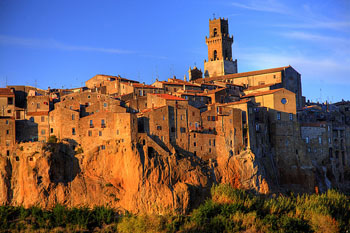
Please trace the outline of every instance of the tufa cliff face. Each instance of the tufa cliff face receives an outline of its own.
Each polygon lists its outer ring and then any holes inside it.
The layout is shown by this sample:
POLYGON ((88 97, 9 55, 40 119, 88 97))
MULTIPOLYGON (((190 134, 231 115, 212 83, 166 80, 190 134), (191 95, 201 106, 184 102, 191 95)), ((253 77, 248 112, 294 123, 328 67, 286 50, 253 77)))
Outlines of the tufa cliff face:
POLYGON ((276 174, 267 166, 268 162, 259 159, 252 153, 244 150, 239 156, 230 156, 223 152, 216 160, 202 161, 197 157, 179 153, 175 150, 168 152, 157 146, 150 139, 143 143, 128 144, 117 141, 108 141, 103 149, 96 148, 88 152, 83 152, 68 141, 50 144, 38 142, 18 144, 15 156, 0 157, 0 204, 5 205, 22 205, 26 207, 36 205, 48 208, 58 203, 70 206, 95 206, 106 205, 135 213, 165 213, 175 211, 179 213, 185 213, 200 203, 208 197, 211 186, 215 183, 228 183, 235 187, 253 190, 262 193, 267 193, 277 187, 276 174))

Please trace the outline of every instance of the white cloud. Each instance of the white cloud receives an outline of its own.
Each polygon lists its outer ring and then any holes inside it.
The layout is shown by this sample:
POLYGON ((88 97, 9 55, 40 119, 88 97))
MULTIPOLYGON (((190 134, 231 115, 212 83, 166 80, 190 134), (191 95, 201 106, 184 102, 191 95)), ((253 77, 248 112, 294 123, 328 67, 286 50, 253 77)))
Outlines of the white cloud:
POLYGON ((350 40, 348 39, 343 38, 339 37, 334 37, 316 34, 303 32, 299 31, 291 31, 293 32, 288 32, 280 33, 281 35, 286 37, 295 39, 306 40, 314 42, 323 42, 333 44, 337 44, 335 45, 339 46, 339 43, 345 45, 350 45, 350 40))
POLYGON ((254 1, 245 1, 244 3, 232 2, 231 5, 235 7, 241 8, 249 10, 267 12, 278 13, 283 14, 287 14, 288 12, 285 6, 279 2, 274 0, 258 1, 252 0, 254 1))
POLYGON ((68 45, 52 39, 46 40, 23 38, 13 37, 4 35, 0 35, 0 44, 5 45, 14 45, 27 47, 34 48, 47 48, 63 50, 70 51, 75 51, 98 52, 105 53, 120 54, 124 54, 135 53, 132 51, 124 50, 112 48, 101 48, 97 47, 81 46, 76 46, 68 45))

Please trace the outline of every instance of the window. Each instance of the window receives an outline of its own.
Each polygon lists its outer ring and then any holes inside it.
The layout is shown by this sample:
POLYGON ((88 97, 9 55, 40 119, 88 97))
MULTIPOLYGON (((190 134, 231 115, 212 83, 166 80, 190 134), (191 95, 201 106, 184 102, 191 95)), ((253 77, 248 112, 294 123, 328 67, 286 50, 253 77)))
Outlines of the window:
POLYGON ((277 112, 277 120, 281 120, 281 113, 279 112, 277 112))
POLYGON ((40 103, 37 103, 37 108, 40 109, 40 103))
POLYGON ((7 110, 8 113, 11 113, 13 111, 11 110, 7 110))
POLYGON ((13 103, 13 97, 8 97, 8 105, 12 105, 13 103))
POLYGON ((196 121, 195 126, 195 128, 198 128, 198 123, 196 121))
POLYGON ((165 116, 163 114, 163 120, 165 120, 165 116))
POLYGON ((218 32, 217 34, 217 28, 214 28, 213 33, 214 38, 216 35, 217 37, 218 32))
POLYGON ((184 116, 183 118, 183 115, 180 115, 180 119, 183 120, 184 116))
POLYGON ((196 134, 194 132, 193 137, 196 138, 196 134))
POLYGON ((8 140, 6 140, 6 146, 10 146, 10 141, 8 140))
POLYGON ((50 131, 50 133, 53 133, 53 128, 51 128, 50 131))
POLYGON ((41 135, 45 135, 45 133, 46 133, 44 129, 41 130, 41 135))
POLYGON ((90 99, 91 97, 89 94, 87 98, 90 99))
POLYGON ((75 120, 75 116, 76 115, 72 114, 72 120, 75 120))
POLYGON ((322 144, 322 138, 320 137, 318 138, 319 144, 322 144))
POLYGON ((212 121, 215 121, 215 116, 212 116, 212 121))
POLYGON ((92 131, 90 129, 88 132, 88 136, 92 136, 92 131))
POLYGON ((99 131, 99 136, 102 136, 102 131, 99 131))
POLYGON ((208 115, 208 121, 212 120, 211 119, 210 115, 209 117, 208 115))
POLYGON ((45 117, 43 115, 41 118, 41 122, 44 122, 45 121, 45 117))
POLYGON ((162 127, 158 125, 157 128, 157 130, 162 130, 162 127))
POLYGON ((186 131, 187 130, 183 127, 181 127, 180 130, 181 133, 185 133, 186 131))
POLYGON ((6 125, 10 124, 9 123, 8 119, 7 121, 6 119, 6 125))
POLYGON ((213 55, 213 59, 216 60, 217 60, 217 52, 218 51, 214 50, 213 55))
POLYGON ((103 106, 106 107, 108 106, 107 103, 104 103, 103 106))
POLYGON ((103 119, 101 119, 101 128, 105 128, 105 120, 103 119))
POLYGON ((309 137, 306 137, 305 139, 306 143, 309 143, 309 137))
POLYGON ((90 128, 94 127, 93 126, 93 120, 90 120, 90 128))
POLYGON ((289 113, 289 117, 290 121, 293 121, 293 114, 291 113, 289 113))
POLYGON ((6 130, 6 134, 8 135, 9 134, 9 130, 6 130))
POLYGON ((195 148, 196 146, 196 142, 195 141, 193 145, 194 145, 195 148))
POLYGON ((195 112, 192 112, 192 116, 195 116, 195 112))
POLYGON ((216 142, 215 144, 215 139, 213 139, 213 146, 215 146, 216 142))
POLYGON ((209 153, 211 153, 211 148, 209 148, 209 153))
POLYGON ((72 128, 72 135, 76 135, 76 133, 75 128, 72 128))
POLYGON ((286 104, 287 103, 287 99, 286 98, 282 98, 281 101, 282 104, 286 104))

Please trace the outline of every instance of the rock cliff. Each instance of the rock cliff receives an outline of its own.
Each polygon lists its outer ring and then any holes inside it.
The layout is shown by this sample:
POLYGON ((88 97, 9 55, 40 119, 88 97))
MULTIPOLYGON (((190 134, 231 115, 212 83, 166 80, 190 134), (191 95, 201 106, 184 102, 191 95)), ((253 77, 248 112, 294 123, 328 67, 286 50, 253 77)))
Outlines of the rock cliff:
POLYGON ((173 152, 168 152, 157 146, 151 146, 151 141, 143 145, 142 143, 128 144, 117 141, 107 141, 105 147, 86 152, 74 147, 73 143, 66 141, 58 143, 46 143, 36 142, 19 144, 15 156, 5 157, 0 157, 0 204, 31 206, 37 205, 47 208, 59 203, 69 206, 94 206, 105 205, 136 213, 144 212, 153 213, 163 213, 175 211, 179 213, 185 213, 208 197, 210 189, 213 183, 229 183, 234 187, 254 190, 261 193, 267 193, 275 188, 277 184, 276 179, 277 175, 267 166, 268 162, 258 159, 251 151, 244 151, 238 156, 229 156, 224 153, 219 156, 215 160, 203 161, 197 157, 178 152, 173 148, 173 152))

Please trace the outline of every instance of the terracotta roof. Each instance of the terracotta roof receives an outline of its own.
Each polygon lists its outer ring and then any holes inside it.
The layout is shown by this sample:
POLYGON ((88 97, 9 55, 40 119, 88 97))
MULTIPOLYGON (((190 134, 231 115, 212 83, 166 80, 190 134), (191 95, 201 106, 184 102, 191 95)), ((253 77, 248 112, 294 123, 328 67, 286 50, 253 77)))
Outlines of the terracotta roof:
POLYGON ((241 98, 245 98, 249 97, 258 96, 272 94, 276 92, 283 90, 281 89, 287 90, 283 88, 278 88, 280 89, 276 89, 267 91, 257 92, 251 93, 247 95, 241 97, 241 98))
POLYGON ((224 106, 233 105, 242 104, 246 103, 250 101, 249 99, 242 99, 239 101, 232 102, 221 104, 220 105, 220 106, 224 106))
POLYGON ((140 112, 143 113, 149 112, 153 110, 158 109, 165 107, 167 106, 165 104, 164 106, 149 108, 145 109, 140 112))
POLYGON ((275 83, 271 84, 267 84, 255 86, 248 87, 246 90, 251 91, 249 90, 254 90, 263 88, 268 87, 275 85, 277 84, 275 83))
POLYGON ((13 91, 11 90, 13 89, 7 88, 0 88, 0 96, 13 96, 15 95, 13 91))
POLYGON ((38 112, 29 112, 25 115, 32 116, 39 116, 48 115, 49 112, 47 111, 42 111, 38 112))
POLYGON ((194 84, 187 82, 182 81, 184 82, 173 82, 161 81, 157 81, 159 82, 166 85, 170 85, 183 86, 183 85, 190 86, 200 87, 198 84, 194 84))
POLYGON ((141 88, 148 88, 155 89, 159 89, 159 88, 149 85, 142 84, 138 83, 132 83, 133 88, 134 87, 141 88))
POLYGON ((172 100, 185 101, 185 99, 175 96, 167 94, 151 94, 150 92, 150 95, 155 95, 161 98, 168 100, 172 100))
POLYGON ((292 66, 283 66, 285 67, 281 67, 268 69, 254 71, 246 72, 231 74, 227 74, 227 75, 211 77, 200 79, 195 80, 195 81, 199 80, 199 83, 211 81, 218 80, 222 80, 234 78, 243 77, 247 76, 258 75, 268 73, 278 72, 291 67, 292 66))
POLYGON ((225 88, 217 88, 219 89, 210 90, 206 93, 204 92, 198 95, 208 95, 213 94, 220 91, 227 89, 225 88))

